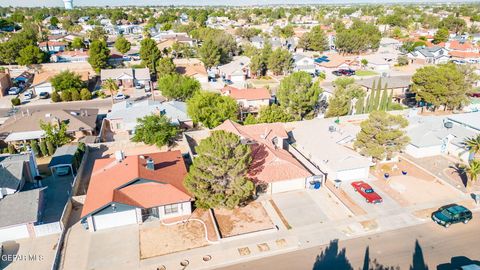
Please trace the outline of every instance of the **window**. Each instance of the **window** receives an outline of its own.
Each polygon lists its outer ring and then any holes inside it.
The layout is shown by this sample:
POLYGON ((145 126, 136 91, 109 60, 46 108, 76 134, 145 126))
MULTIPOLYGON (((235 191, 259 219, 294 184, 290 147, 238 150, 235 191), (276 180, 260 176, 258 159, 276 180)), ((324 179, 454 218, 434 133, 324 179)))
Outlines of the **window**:
POLYGON ((178 213, 178 206, 177 204, 174 204, 170 205, 165 205, 164 208, 165 210, 164 211, 166 215, 171 214, 178 213))
POLYGON ((116 129, 121 129, 121 123, 116 123, 116 129))

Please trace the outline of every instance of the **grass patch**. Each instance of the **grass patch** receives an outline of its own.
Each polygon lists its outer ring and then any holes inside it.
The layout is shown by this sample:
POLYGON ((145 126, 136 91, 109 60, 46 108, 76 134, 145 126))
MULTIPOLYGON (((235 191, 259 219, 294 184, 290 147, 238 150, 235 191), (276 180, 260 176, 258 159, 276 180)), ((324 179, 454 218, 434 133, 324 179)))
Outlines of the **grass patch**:
POLYGON ((367 70, 366 70, 357 70, 355 73, 356 76, 372 76, 380 74, 376 72, 375 71, 367 70))

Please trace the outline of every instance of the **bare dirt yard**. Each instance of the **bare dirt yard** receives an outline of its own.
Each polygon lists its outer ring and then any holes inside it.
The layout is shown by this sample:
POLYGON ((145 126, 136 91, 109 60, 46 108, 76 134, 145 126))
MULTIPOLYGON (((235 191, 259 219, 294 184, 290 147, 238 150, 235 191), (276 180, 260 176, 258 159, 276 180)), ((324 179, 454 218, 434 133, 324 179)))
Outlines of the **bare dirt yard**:
POLYGON ((246 206, 233 209, 234 210, 222 209, 215 209, 214 213, 220 233, 223 238, 235 236, 265 230, 272 229, 274 225, 270 219, 266 211, 260 203, 256 202, 252 202, 246 206))

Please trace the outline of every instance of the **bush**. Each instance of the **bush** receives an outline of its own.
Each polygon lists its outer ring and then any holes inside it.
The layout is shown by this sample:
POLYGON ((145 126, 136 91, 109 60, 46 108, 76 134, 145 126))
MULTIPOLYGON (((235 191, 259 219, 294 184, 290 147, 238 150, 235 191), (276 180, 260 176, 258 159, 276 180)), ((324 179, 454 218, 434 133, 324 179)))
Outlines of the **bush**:
POLYGON ((53 156, 55 152, 55 147, 52 142, 48 141, 46 142, 49 156, 53 156))
POLYGON ((80 91, 81 100, 90 100, 92 99, 92 95, 90 91, 87 89, 85 88, 80 91))
POLYGON ((61 100, 65 102, 66 101, 72 101, 72 96, 70 91, 65 91, 67 90, 61 92, 61 100))
POLYGON ((40 156, 40 152, 38 144, 36 140, 32 140, 30 143, 30 146, 35 155, 35 156, 39 157, 40 156))
POLYGON ((75 89, 71 89, 70 91, 72 98, 73 101, 76 101, 81 100, 81 99, 79 91, 75 89))
POLYGON ((45 140, 42 140, 40 143, 40 151, 43 157, 44 156, 48 156, 48 152, 47 145, 45 140))
POLYGON ((51 100, 56 103, 59 102, 61 102, 62 101, 60 95, 57 93, 59 92, 53 91, 51 95, 51 100))
POLYGON ((17 152, 16 149, 13 144, 9 144, 8 147, 8 153, 11 154, 15 154, 17 152))
POLYGON ((21 100, 17 97, 16 98, 12 98, 11 101, 11 102, 13 106, 17 106, 21 104, 21 100))
POLYGON ((105 92, 100 90, 100 91, 97 92, 99 97, 102 99, 105 99, 107 96, 105 92))

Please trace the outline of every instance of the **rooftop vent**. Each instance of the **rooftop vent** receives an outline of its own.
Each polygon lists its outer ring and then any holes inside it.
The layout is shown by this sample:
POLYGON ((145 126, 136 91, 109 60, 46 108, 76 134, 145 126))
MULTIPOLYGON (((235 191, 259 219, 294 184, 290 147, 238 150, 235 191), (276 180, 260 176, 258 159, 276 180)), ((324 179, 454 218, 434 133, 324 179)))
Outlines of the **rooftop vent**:
POLYGON ((146 167, 148 170, 152 170, 153 172, 154 168, 154 163, 153 159, 149 158, 148 160, 147 158, 146 167))
POLYGON ((448 121, 444 122, 444 127, 448 129, 452 128, 453 127, 453 123, 451 121, 448 121))
POLYGON ((335 132, 336 130, 335 126, 334 127, 333 125, 329 126, 329 130, 328 128, 329 132, 335 132))

